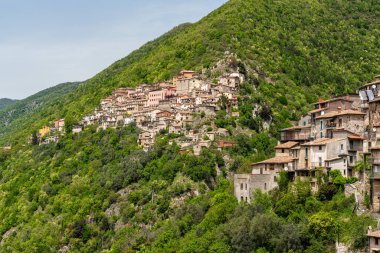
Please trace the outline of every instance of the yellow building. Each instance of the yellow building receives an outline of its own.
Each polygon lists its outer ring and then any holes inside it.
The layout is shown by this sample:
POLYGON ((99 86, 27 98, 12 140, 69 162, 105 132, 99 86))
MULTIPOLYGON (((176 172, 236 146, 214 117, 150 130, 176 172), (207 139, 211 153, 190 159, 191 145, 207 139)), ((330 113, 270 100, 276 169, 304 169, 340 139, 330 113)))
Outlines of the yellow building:
POLYGON ((48 134, 50 133, 50 128, 47 126, 44 127, 39 130, 39 133, 42 138, 43 137, 48 134))

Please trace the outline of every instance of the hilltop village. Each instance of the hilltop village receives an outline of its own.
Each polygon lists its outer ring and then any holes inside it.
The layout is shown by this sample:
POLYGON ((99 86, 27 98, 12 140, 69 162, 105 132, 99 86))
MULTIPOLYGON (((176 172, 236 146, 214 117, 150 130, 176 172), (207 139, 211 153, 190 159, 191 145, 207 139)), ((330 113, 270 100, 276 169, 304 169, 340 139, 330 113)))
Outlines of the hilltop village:
MULTIPOLYGON (((118 126, 125 126, 133 122, 141 129, 138 141, 145 151, 152 147, 157 133, 166 132, 180 136, 174 140, 181 148, 181 152, 192 152, 196 155, 199 155, 203 147, 209 147, 214 140, 219 148, 235 145, 232 141, 223 140, 223 136, 228 136, 228 131, 223 128, 218 128, 213 124, 205 124, 215 118, 216 112, 222 109, 233 116, 237 116, 239 84, 244 81, 244 76, 239 73, 229 73, 219 77, 213 82, 189 70, 183 70, 169 82, 162 82, 151 85, 145 84, 139 85, 135 88, 119 88, 113 91, 112 95, 102 100, 99 107, 91 114, 86 116, 72 129, 73 133, 78 133, 90 125, 97 125, 99 129, 114 128, 118 126)), ((58 141, 59 137, 63 132, 64 120, 59 120, 39 130, 38 137, 39 144, 45 144, 58 141)))
MULTIPOLYGON (((254 190, 258 189, 267 192, 277 187, 277 180, 281 171, 286 171, 292 180, 297 178, 310 180, 311 187, 314 191, 318 190, 318 177, 332 170, 339 170, 343 177, 364 177, 354 168, 369 164, 372 168, 370 195, 374 210, 379 210, 380 184, 380 116, 380 76, 376 76, 373 82, 363 85, 356 94, 333 98, 326 100, 321 99, 313 105, 314 109, 310 111, 291 127, 281 130, 281 139, 276 147, 274 157, 251 165, 251 174, 234 174, 234 193, 238 200, 250 202, 254 190)), ((241 73, 229 73, 219 77, 213 82, 189 70, 183 70, 169 82, 163 82, 152 85, 142 84, 134 88, 119 88, 113 91, 112 95, 102 100, 99 107, 91 114, 85 116, 71 131, 77 134, 90 125, 95 125, 100 129, 114 128, 134 123, 141 131, 137 142, 147 151, 154 145, 155 136, 159 133, 168 133, 178 137, 173 139, 180 147, 182 152, 191 152, 195 155, 200 155, 202 148, 209 148, 214 143, 220 149, 235 146, 234 142, 228 140, 229 130, 217 127, 213 123, 217 112, 223 109, 231 116, 238 116, 238 101, 239 85, 245 80, 241 73)), ((39 130, 37 137, 40 145, 58 141, 60 135, 64 134, 64 120, 60 119, 39 130)), ((360 191, 367 191, 365 184, 360 191)))

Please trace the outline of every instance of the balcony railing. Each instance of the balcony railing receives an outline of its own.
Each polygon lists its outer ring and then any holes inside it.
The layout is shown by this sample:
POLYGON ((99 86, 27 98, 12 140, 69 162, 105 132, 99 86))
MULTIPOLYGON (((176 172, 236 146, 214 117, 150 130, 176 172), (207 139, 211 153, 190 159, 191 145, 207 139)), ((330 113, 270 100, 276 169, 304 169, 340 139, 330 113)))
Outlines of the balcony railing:
POLYGON ((311 161, 310 166, 312 169, 321 168, 326 168, 328 167, 325 162, 312 162, 311 161))
POLYGON ((370 163, 380 165, 380 158, 370 158, 369 161, 370 163))
POLYGON ((325 127, 328 128, 336 128, 337 126, 337 124, 333 122, 329 122, 331 123, 327 123, 325 127))
POLYGON ((363 146, 361 145, 349 145, 348 148, 348 150, 353 151, 359 151, 363 150, 363 146))
POLYGON ((369 104, 367 103, 363 103, 359 106, 363 109, 365 109, 369 108, 369 104))
POLYGON ((295 135, 287 134, 282 134, 281 136, 281 140, 283 141, 302 140, 306 140, 310 139, 310 134, 299 134, 295 135))

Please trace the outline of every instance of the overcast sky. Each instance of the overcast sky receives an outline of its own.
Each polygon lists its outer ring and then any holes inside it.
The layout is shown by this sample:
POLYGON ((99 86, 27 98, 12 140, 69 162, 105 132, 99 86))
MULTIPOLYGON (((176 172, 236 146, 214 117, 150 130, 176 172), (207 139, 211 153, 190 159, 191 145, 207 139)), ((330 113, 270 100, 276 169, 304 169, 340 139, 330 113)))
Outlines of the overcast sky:
POLYGON ((91 77, 117 60, 125 56, 145 43, 159 36, 179 24, 186 22, 195 22, 223 4, 227 0, 193 0, 189 1, 181 0, 140 0, 136 1, 128 0, 0 0, 0 98, 5 97, 17 99, 24 98, 46 88, 68 81, 82 81, 91 77))

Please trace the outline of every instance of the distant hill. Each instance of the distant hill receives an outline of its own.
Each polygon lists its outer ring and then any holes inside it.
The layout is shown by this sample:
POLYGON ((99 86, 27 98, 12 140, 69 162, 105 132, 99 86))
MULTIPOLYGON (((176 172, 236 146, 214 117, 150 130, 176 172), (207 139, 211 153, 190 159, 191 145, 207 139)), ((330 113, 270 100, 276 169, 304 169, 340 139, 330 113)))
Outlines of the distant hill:
POLYGON ((22 132, 26 132, 25 129, 29 129, 29 125, 38 120, 47 116, 54 117, 54 115, 45 114, 46 112, 52 110, 59 111, 62 107, 61 98, 63 97, 78 87, 80 83, 76 82, 74 83, 66 83, 60 84, 37 93, 25 99, 17 101, 13 101, 12 104, 2 108, 0 106, 0 144, 9 143, 9 139, 3 137, 5 133, 9 136, 17 135, 22 132))
POLYGON ((5 98, 1 98, 0 101, 0 110, 16 102, 18 101, 16 100, 5 98))

